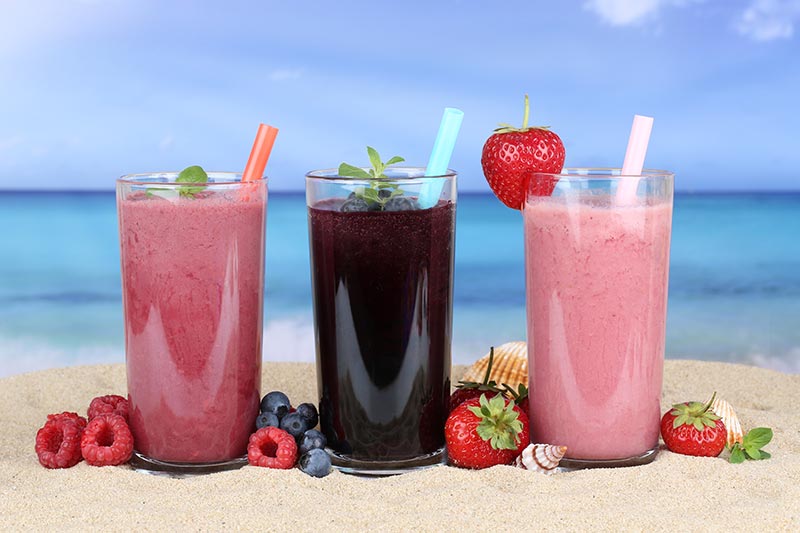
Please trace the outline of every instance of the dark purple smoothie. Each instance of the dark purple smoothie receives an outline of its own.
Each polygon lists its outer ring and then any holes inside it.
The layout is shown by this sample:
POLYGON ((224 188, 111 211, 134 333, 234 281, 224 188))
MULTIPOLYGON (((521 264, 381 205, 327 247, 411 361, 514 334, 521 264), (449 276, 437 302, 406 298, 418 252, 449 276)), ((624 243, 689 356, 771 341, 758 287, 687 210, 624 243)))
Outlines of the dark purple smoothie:
POLYGON ((341 200, 326 200, 309 208, 310 245, 316 333, 321 426, 331 448, 338 454, 355 460, 388 461, 411 459, 440 451, 444 445, 443 429, 447 414, 446 406, 450 391, 452 300, 455 206, 453 202, 441 202, 433 208, 408 211, 340 212, 341 200))

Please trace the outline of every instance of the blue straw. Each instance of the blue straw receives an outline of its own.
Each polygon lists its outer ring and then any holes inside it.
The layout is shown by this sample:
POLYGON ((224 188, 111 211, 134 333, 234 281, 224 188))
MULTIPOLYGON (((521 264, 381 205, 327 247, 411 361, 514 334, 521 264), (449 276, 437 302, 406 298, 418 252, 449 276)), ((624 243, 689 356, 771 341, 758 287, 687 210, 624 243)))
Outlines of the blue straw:
MULTIPOLYGON (((445 108, 440 126, 426 170, 425 176, 441 176, 447 173, 449 164, 463 119, 463 111, 453 108, 445 108)), ((423 184, 419 196, 419 204, 424 209, 432 207, 438 203, 444 184, 441 180, 431 181, 423 184)))

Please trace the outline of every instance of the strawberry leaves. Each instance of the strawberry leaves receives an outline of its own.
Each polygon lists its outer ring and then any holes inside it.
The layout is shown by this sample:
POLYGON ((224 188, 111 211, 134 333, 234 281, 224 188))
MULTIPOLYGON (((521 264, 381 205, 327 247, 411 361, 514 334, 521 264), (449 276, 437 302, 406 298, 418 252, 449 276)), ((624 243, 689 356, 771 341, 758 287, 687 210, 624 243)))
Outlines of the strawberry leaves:
POLYGON ((519 418, 519 413, 514 410, 514 402, 506 403, 506 399, 500 394, 488 400, 485 394, 480 397, 480 405, 468 407, 470 411, 481 420, 476 429, 477 433, 484 440, 489 442, 493 449, 507 449, 512 450, 517 448, 519 436, 523 429, 523 425, 519 418))
POLYGON ((769 428, 760 427, 750 430, 743 438, 742 444, 736 443, 730 448, 731 453, 729 461, 735 464, 741 463, 747 460, 762 460, 771 458, 771 454, 761 449, 765 446, 773 439, 773 431, 769 428))
POLYGON ((715 391, 710 400, 705 404, 696 401, 686 403, 674 404, 670 414, 676 417, 673 421, 672 426, 675 429, 683 425, 691 425, 698 431, 702 432, 705 427, 715 428, 715 421, 721 419, 711 410, 711 406, 716 396, 715 391))

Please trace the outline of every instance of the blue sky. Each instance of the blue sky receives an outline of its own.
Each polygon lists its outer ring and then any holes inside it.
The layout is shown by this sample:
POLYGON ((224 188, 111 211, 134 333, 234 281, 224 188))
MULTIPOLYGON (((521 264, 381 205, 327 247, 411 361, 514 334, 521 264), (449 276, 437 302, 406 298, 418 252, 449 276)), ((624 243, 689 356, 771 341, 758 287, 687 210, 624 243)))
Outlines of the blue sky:
POLYGON ((111 189, 115 178, 124 173, 179 169, 195 163, 216 170, 242 170, 260 120, 281 128, 267 171, 273 190, 302 190, 304 172, 348 162, 366 164, 365 144, 373 145, 386 157, 397 153, 418 166, 426 164, 443 106, 463 108, 466 117, 451 166, 459 171, 461 190, 488 190, 480 169, 481 146, 497 122, 521 122, 523 93, 531 94, 534 124, 550 125, 565 141, 568 166, 621 166, 632 116, 637 113, 656 117, 646 166, 676 171, 678 189, 800 189, 800 0, 591 0, 571 2, 479 1, 334 2, 238 1, 221 2, 133 0, 3 0, 0 38, 0 189, 111 189))

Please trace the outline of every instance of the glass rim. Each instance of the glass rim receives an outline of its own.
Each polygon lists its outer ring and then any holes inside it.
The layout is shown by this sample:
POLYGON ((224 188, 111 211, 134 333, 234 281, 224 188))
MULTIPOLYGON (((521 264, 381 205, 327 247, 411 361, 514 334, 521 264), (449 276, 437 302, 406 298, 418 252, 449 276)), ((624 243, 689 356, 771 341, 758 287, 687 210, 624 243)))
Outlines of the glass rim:
POLYGON ((530 176, 548 176, 556 178, 560 180, 577 181, 586 180, 601 180, 616 181, 623 178, 627 179, 631 178, 648 179, 665 179, 674 178, 675 174, 671 171, 656 169, 643 169, 640 174, 622 174, 622 169, 613 167, 564 167, 560 173, 534 172, 530 176))
POLYGON ((177 187, 191 185, 205 187, 240 185, 247 183, 268 183, 268 177, 264 176, 258 179, 245 182, 241 181, 242 172, 222 171, 205 171, 209 177, 222 177, 223 181, 217 181, 201 183, 192 183, 178 182, 174 181, 180 173, 180 171, 165 171, 161 172, 155 172, 135 173, 123 175, 115 180, 118 184, 145 185, 150 185, 157 184, 163 187, 177 187), (145 178, 152 178, 155 177, 161 177, 171 181, 155 182, 145 178))
MULTIPOLYGON (((392 182, 399 182, 411 184, 422 183, 426 181, 456 178, 458 173, 455 170, 448 168, 446 174, 428 176, 424 174, 426 169, 425 167, 404 166, 393 166, 388 169, 388 172, 397 171, 401 172, 405 171, 414 175, 404 176, 387 176, 387 178, 368 179, 345 176, 338 175, 338 168, 332 168, 309 171, 305 175, 306 181, 317 181, 331 183, 351 184, 358 183, 369 183, 373 181, 392 182)), ((370 167, 358 167, 366 171, 370 170, 370 167)))

